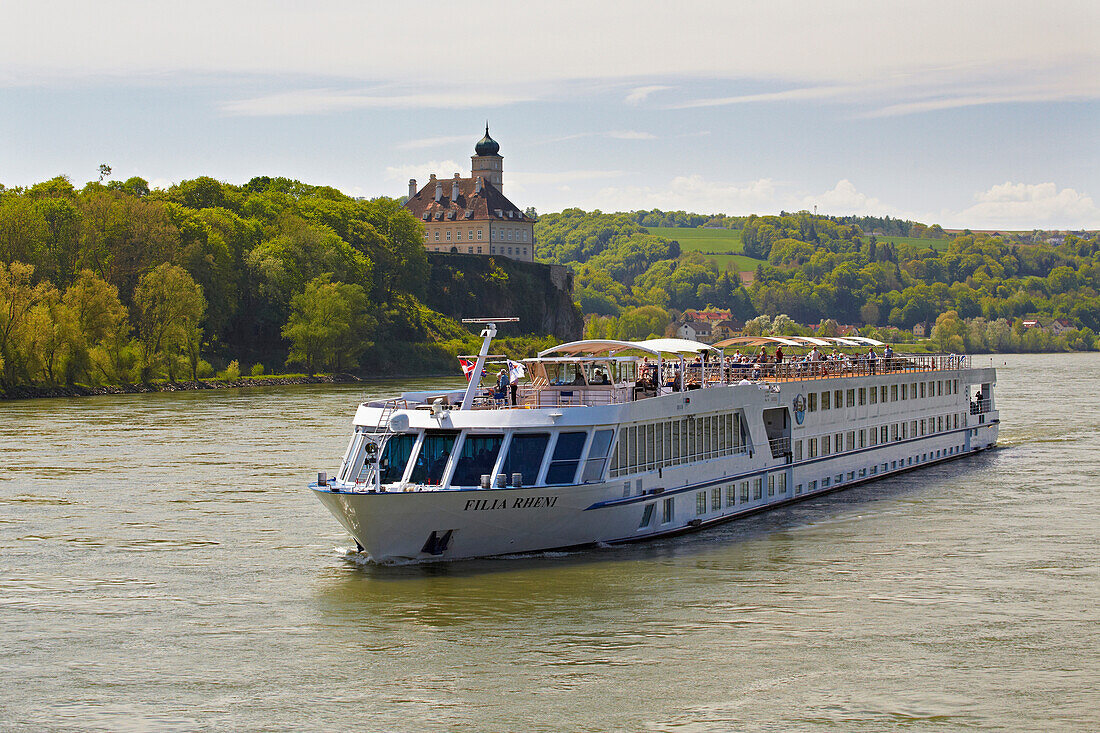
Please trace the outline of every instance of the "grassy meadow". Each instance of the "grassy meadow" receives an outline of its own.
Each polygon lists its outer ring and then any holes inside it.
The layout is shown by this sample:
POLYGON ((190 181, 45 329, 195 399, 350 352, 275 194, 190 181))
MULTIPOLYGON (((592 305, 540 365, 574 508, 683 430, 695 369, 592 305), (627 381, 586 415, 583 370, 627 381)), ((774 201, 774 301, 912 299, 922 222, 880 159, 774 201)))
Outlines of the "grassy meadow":
POLYGON ((740 272, 748 272, 755 271, 757 266, 766 261, 742 255, 742 230, 668 227, 646 227, 652 234, 678 241, 683 252, 697 251, 706 255, 716 263, 721 271, 730 268, 740 272))

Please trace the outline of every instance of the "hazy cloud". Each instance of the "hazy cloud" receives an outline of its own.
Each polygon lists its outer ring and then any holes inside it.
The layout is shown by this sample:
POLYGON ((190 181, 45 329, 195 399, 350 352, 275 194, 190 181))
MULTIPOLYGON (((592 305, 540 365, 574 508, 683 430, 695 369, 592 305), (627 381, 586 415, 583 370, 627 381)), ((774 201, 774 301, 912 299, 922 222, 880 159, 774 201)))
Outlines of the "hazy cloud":
POLYGON ((456 172, 466 176, 469 171, 469 163, 462 164, 450 159, 445 160, 433 160, 422 163, 398 166, 389 166, 385 168, 385 180, 397 180, 405 182, 409 179, 415 178, 422 184, 429 179, 430 175, 434 173, 438 178, 450 178, 456 172))
POLYGON ((656 139, 656 136, 651 133, 633 130, 621 130, 619 131, 612 131, 605 134, 609 137, 615 139, 630 140, 647 140, 656 139))
POLYGON ((1053 182, 1034 184, 1005 182, 975 195, 976 203, 965 210, 948 215, 950 227, 1022 229, 1044 228, 1089 229, 1100 228, 1100 211, 1090 196, 1070 188, 1058 189, 1053 182))
POLYGON ((318 114, 358 109, 411 109, 426 108, 459 109, 503 106, 529 100, 530 97, 488 92, 472 93, 457 91, 384 95, 326 89, 305 89, 228 102, 221 106, 222 111, 230 115, 249 116, 270 116, 318 114))
POLYGON ((423 138, 409 141, 396 145, 394 149, 403 150, 412 150, 457 145, 463 143, 469 143, 472 135, 468 135, 446 136, 423 138))
POLYGON ((642 103, 651 95, 657 92, 672 88, 666 85, 650 85, 635 88, 625 96, 624 102, 629 105, 636 106, 642 103))
MULTIPOLYGON (((0 36, 0 84, 104 78, 139 83, 176 83, 181 77, 326 79, 404 84, 417 89, 450 89, 457 72, 474 57, 467 40, 483 31, 483 17, 494 18, 493 56, 508 62, 478 65, 478 88, 526 89, 595 81, 648 79, 656 82, 630 88, 623 101, 635 105, 683 80, 754 80, 794 89, 755 95, 727 95, 682 102, 690 106, 834 97, 846 87, 896 89, 898 105, 923 100, 907 98, 908 91, 946 76, 985 84, 994 78, 997 96, 1014 99, 1041 75, 1053 99, 1097 96, 1099 51, 1093 35, 1100 23, 1100 4, 1087 2, 1021 3, 1008 8, 998 0, 897 0, 851 0, 842 4, 797 0, 780 3, 741 3, 707 0, 684 5, 655 0, 611 1, 597 4, 576 0, 518 7, 505 0, 489 0, 475 13, 455 14, 440 0, 404 5, 337 0, 308 5, 257 0, 136 3, 129 0, 6 2, 0 36)), ((364 107, 471 107, 466 94, 410 94, 396 98, 362 94, 315 93, 303 99, 293 92, 231 103, 229 111, 239 114, 291 114, 303 103, 315 112, 364 107)), ((987 96, 954 95, 955 105, 987 96)))
POLYGON ((705 213, 718 213, 745 214, 777 211, 775 204, 777 197, 775 183, 770 179, 761 179, 744 184, 712 182, 699 175, 676 176, 664 187, 635 186, 605 187, 590 197, 593 207, 608 211, 622 211, 658 208, 665 210, 686 210, 705 213))

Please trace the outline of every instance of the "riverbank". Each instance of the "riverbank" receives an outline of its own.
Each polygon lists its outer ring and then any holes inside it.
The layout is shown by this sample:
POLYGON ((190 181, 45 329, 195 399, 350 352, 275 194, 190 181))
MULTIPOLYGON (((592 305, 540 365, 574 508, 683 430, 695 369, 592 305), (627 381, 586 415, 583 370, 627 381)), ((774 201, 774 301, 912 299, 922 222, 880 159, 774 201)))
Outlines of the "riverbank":
POLYGON ((229 389, 262 386, 275 386, 354 383, 363 380, 351 374, 332 374, 328 375, 311 375, 244 377, 234 379, 219 379, 96 386, 74 385, 53 386, 31 385, 13 387, 5 391, 0 390, 0 400, 8 400, 62 397, 77 397, 103 395, 229 389))

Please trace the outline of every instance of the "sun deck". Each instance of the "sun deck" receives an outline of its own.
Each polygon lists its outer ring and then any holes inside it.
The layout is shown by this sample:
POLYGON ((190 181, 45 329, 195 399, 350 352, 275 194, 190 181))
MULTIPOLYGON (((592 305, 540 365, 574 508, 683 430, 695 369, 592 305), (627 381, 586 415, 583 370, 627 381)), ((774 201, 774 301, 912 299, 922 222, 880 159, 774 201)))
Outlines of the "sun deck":
MULTIPOLYGON (((572 342, 541 352, 537 358, 523 360, 529 377, 517 386, 514 404, 510 390, 493 387, 477 387, 466 409, 479 410, 499 410, 606 406, 642 400, 673 393, 750 383, 766 387, 790 382, 969 369, 970 356, 949 354, 895 355, 888 358, 873 352, 873 346, 880 343, 870 339, 798 337, 743 337, 712 345, 678 339, 657 339, 639 342, 596 340, 572 342), (823 346, 846 348, 870 346, 867 353, 845 355, 836 350, 832 356, 819 358, 816 351, 787 357, 781 362, 757 360, 724 355, 723 348, 769 344, 801 349, 823 346)), ((462 403, 467 390, 403 395, 404 408, 449 409, 462 403)), ((398 406, 380 401, 368 404, 373 407, 398 406)))

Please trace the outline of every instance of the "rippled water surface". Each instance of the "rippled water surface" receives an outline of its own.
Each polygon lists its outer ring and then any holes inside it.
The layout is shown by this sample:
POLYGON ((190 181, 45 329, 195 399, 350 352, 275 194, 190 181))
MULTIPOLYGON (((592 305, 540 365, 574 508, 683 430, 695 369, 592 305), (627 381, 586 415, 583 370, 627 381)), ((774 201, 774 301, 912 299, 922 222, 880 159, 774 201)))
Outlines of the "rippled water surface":
POLYGON ((1100 730, 1100 397, 1100 355, 997 357, 1003 447, 997 452, 913 472, 672 541, 575 553, 396 568, 361 567, 347 551, 352 542, 304 486, 318 469, 334 469, 345 447, 354 406, 360 398, 424 384, 281 388, 0 403, 0 730, 80 730, 665 731, 1100 730))

